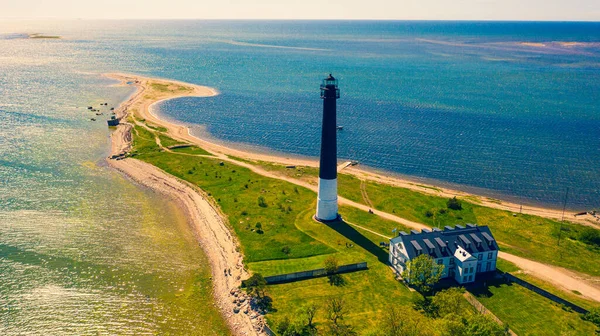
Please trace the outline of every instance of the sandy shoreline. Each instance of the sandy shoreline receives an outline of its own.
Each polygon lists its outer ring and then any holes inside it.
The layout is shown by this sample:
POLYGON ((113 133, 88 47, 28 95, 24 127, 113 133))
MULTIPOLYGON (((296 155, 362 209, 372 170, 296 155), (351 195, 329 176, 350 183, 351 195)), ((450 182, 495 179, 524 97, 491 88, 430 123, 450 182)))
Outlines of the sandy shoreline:
MULTIPOLYGON (((213 281, 215 298, 224 316, 236 335, 261 335, 259 331, 264 321, 262 316, 258 317, 251 311, 252 318, 245 314, 231 314, 234 307, 232 293, 239 285, 241 279, 246 277, 242 265, 243 256, 236 251, 237 241, 230 232, 223 215, 211 203, 209 197, 202 197, 203 192, 197 188, 173 177, 152 166, 131 158, 121 160, 109 160, 109 164, 142 184, 150 187, 178 201, 189 215, 189 220, 196 227, 200 241, 210 261, 214 279, 223 279, 223 269, 230 267, 234 276, 224 281, 213 281), (212 235, 212 240, 202 236, 207 234, 212 235)), ((263 176, 284 180, 314 191, 318 188, 314 182, 295 179, 265 169, 259 166, 238 160, 234 157, 246 160, 272 162, 278 164, 317 167, 317 160, 307 160, 248 152, 213 143, 191 135, 187 126, 175 124, 161 119, 151 113, 151 106, 161 101, 187 96, 208 97, 218 94, 217 90, 185 83, 179 84, 190 88, 190 91, 156 97, 142 96, 148 82, 155 83, 176 83, 172 81, 145 78, 140 76, 117 74, 105 75, 124 84, 130 82, 139 89, 115 111, 120 118, 132 113, 139 120, 144 119, 146 123, 156 127, 164 127, 169 136, 180 141, 198 145, 220 159, 249 169, 263 176)), ((502 258, 514 262, 524 271, 551 283, 568 292, 578 290, 586 297, 600 302, 600 286, 594 277, 583 277, 575 272, 551 265, 546 265, 519 257, 504 253, 502 258)), ((449 189, 426 185, 352 167, 344 168, 344 173, 350 173, 362 179, 385 183, 443 197, 462 196, 473 202, 490 207, 519 213, 520 205, 449 189)), ((131 126, 124 124, 113 133, 112 155, 119 155, 128 152, 131 139, 131 126)), ((524 206, 521 212, 559 220, 563 211, 524 206)), ((422 229, 428 226, 374 209, 375 214, 383 218, 397 222, 411 228, 422 229)), ((564 218, 577 223, 597 227, 597 224, 584 218, 573 217, 573 213, 567 213, 564 218)), ((369 206, 340 197, 338 202, 366 211, 370 210, 369 206)))
MULTIPOLYGON (((249 308, 247 297, 240 306, 232 301, 246 296, 238 290, 242 279, 249 277, 243 266, 243 256, 240 252, 236 238, 229 230, 226 217, 211 202, 209 197, 200 189, 184 181, 178 179, 147 163, 131 158, 120 158, 131 149, 132 133, 132 125, 126 122, 128 116, 142 110, 147 110, 150 102, 187 96, 195 96, 202 97, 214 95, 218 93, 210 88, 195 87, 190 91, 173 94, 167 94, 163 97, 146 97, 147 88, 145 80, 126 75, 111 74, 107 77, 120 80, 124 84, 131 82, 137 87, 136 91, 116 109, 115 114, 123 120, 111 135, 111 158, 119 157, 119 159, 107 159, 109 166, 124 174, 135 182, 151 189, 175 201, 186 214, 186 217, 195 230, 197 239, 208 258, 211 268, 214 300, 234 335, 263 335, 264 318, 249 308)), ((165 81, 164 83, 174 83, 174 81, 165 81)), ((161 81, 151 80, 154 84, 161 81)), ((180 83, 187 87, 191 85, 180 83)))
MULTIPOLYGON (((487 207, 510 211, 517 213, 521 212, 527 214, 559 220, 563 217, 562 210, 520 204, 443 187, 409 180, 387 175, 383 172, 371 168, 363 169, 355 166, 344 169, 344 173, 348 173, 362 179, 384 183, 417 191, 427 194, 448 198, 456 196, 466 198, 470 201, 487 207)), ((318 160, 298 157, 259 153, 229 147, 199 138, 191 134, 187 126, 164 120, 152 112, 152 107, 165 99, 150 104, 145 108, 140 109, 139 116, 157 125, 168 129, 168 133, 171 137, 200 146, 210 152, 217 153, 254 161, 262 161, 287 165, 318 167, 318 160)), ((600 222, 589 215, 575 217, 575 212, 567 210, 564 216, 565 220, 589 226, 600 228, 600 222)), ((205 93, 204 97, 217 95, 219 91, 209 88, 201 87, 200 91, 205 93)), ((131 78, 142 78, 144 77, 131 76, 131 78)), ((180 83, 189 86, 189 83, 180 83)), ((111 77, 118 80, 118 77, 111 77)))

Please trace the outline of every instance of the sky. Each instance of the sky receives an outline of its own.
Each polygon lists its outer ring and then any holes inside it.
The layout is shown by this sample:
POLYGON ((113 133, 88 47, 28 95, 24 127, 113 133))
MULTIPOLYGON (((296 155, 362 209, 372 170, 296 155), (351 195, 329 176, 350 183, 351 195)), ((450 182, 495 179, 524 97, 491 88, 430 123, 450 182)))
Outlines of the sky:
POLYGON ((114 19, 387 19, 410 20, 540 20, 563 21, 600 21, 600 0, 211 0, 25 0, 0 0, 0 18, 30 19, 47 18, 114 19))

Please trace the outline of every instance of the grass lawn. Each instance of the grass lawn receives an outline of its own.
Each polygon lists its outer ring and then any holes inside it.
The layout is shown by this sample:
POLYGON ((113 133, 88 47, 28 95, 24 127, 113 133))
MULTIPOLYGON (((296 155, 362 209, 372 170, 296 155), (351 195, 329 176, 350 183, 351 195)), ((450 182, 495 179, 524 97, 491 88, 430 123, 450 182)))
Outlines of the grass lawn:
MULTIPOLYGON (((567 222, 562 227, 558 221, 531 215, 519 214, 515 217, 512 212, 495 209, 478 205, 467 197, 462 202, 463 209, 458 211, 447 209, 447 198, 430 195, 408 189, 370 181, 363 182, 354 175, 338 174, 339 191, 340 195, 356 202, 367 204, 361 193, 361 183, 365 184, 368 197, 375 209, 394 214, 407 219, 434 227, 442 228, 447 225, 473 223, 489 226, 503 251, 538 261, 571 269, 594 276, 600 276, 600 247, 587 244, 577 239, 585 226, 567 222), (557 247, 559 231, 561 234, 561 244, 557 247)), ((281 165, 258 162, 263 168, 288 176, 315 182, 319 169, 308 167, 298 167, 291 169, 281 165)))
POLYGON ((169 147, 171 146, 185 144, 181 142, 173 139, 163 134, 159 133, 157 133, 158 138, 159 138, 161 143, 163 147, 169 147))
POLYGON ((547 282, 534 277, 520 271, 519 267, 512 263, 505 260, 499 259, 497 265, 498 269, 503 272, 509 273, 532 284, 549 292, 570 302, 578 305, 583 308, 588 309, 600 307, 600 303, 584 298, 579 292, 568 292, 558 289, 551 284, 547 282))
POLYGON ((471 291, 485 307, 491 311, 499 318, 509 324, 510 328, 520 336, 529 335, 594 335, 596 329, 594 325, 581 319, 580 314, 566 310, 559 305, 525 288, 515 284, 507 284, 499 280, 497 283, 489 284, 487 288, 471 291))
MULTIPOLYGON (((348 309, 347 320, 362 334, 376 326, 389 305, 411 306, 420 295, 410 291, 394 278, 394 274, 386 264, 388 252, 378 244, 386 238, 345 223, 323 224, 313 220, 316 193, 286 182, 260 176, 245 168, 221 162, 217 159, 164 152, 156 145, 152 131, 136 126, 134 130, 134 149, 132 153, 136 158, 152 164, 175 176, 195 184, 213 198, 223 212, 240 241, 247 267, 252 271, 270 275, 321 268, 326 257, 335 256, 341 264, 367 261, 370 269, 342 275, 343 284, 335 287, 325 278, 268 286, 267 292, 273 300, 273 309, 266 317, 274 327, 286 316, 293 319, 298 308, 313 302, 323 307, 330 297, 342 297, 348 309)), ((565 330, 578 334, 585 334, 594 328, 590 324, 581 320, 577 314, 564 311, 548 300, 517 286, 499 285, 480 295, 483 304, 521 335, 538 334, 556 335, 565 330)), ((347 222, 354 223, 386 236, 393 236, 392 229, 407 230, 398 224, 350 207, 340 207, 340 213, 347 222)), ((315 321, 322 324, 325 320, 325 310, 321 308, 315 321)), ((374 192, 370 200, 382 202, 374 192)), ((414 196, 413 205, 417 206, 420 197, 414 196)), ((394 208, 397 214, 402 215, 399 208, 394 208)))
MULTIPOLYGON (((468 197, 462 200, 463 209, 458 211, 447 209, 446 203, 448 199, 372 181, 362 181, 355 176, 341 173, 338 177, 338 189, 340 195, 358 203, 367 204, 361 192, 361 184, 363 183, 368 196, 375 209, 391 213, 416 222, 442 228, 447 225, 473 223, 489 226, 503 251, 545 263, 559 266, 595 276, 600 276, 600 247, 589 245, 577 239, 585 228, 583 225, 566 222, 562 227, 558 221, 520 213, 515 217, 512 212, 485 207, 478 204, 468 197), (557 247, 559 231, 561 234, 561 244, 557 247)), ((282 165, 263 162, 255 162, 262 167, 279 174, 317 183, 318 168, 298 166, 294 168, 287 168, 282 165)))
MULTIPOLYGON (((458 211, 447 209, 446 205, 447 199, 429 195, 406 189, 369 181, 365 182, 368 196, 376 209, 395 214, 404 218, 432 226, 442 227, 449 225, 472 223, 489 226, 503 251, 546 263, 572 269, 584 273, 596 276, 600 276, 600 248, 586 244, 576 239, 584 227, 577 224, 567 223, 563 225, 561 245, 557 246, 558 235, 560 223, 553 220, 531 215, 519 214, 515 217, 511 212, 481 206, 462 200, 463 209, 458 211)), ((340 184, 339 189, 341 195, 357 202, 365 204, 360 191, 361 181, 353 176, 341 174, 339 178, 340 184)))
MULTIPOLYGON (((410 291, 394 278, 394 273, 386 266, 387 251, 378 246, 378 242, 384 239, 375 235, 365 234, 344 223, 329 226, 313 221, 316 193, 286 182, 265 178, 241 167, 228 164, 221 165, 219 160, 202 157, 184 156, 159 150, 150 131, 136 126, 134 143, 136 158, 150 163, 177 177, 187 180, 199 186, 213 198, 228 217, 230 224, 240 240, 247 267, 252 271, 268 275, 322 268, 327 257, 334 255, 340 264, 368 261, 369 270, 342 275, 344 285, 338 286, 331 285, 327 278, 323 278, 286 284, 268 286, 268 293, 272 297, 274 310, 267 317, 273 326, 286 316, 293 318, 298 308, 311 301, 323 306, 329 297, 341 297, 346 303, 349 313, 346 319, 362 333, 376 324, 387 307, 392 304, 412 305, 413 300, 420 295, 410 291), (291 248, 288 255, 282 251, 283 245, 291 248), (259 206, 258 197, 264 198, 265 206, 259 206), (261 223, 262 233, 258 233, 255 225, 261 223)), ((382 219, 348 207, 343 214, 347 220, 367 225, 374 229, 389 227, 393 223, 381 223, 382 219)), ((323 307, 318 314, 317 323, 325 321, 325 312, 323 307)))
POLYGON ((221 165, 218 159, 186 156, 165 152, 155 152, 138 156, 138 158, 150 163, 175 176, 196 184, 214 198, 228 218, 231 226, 240 240, 246 262, 305 257, 334 252, 330 248, 318 242, 295 227, 294 222, 299 213, 309 204, 314 201, 314 192, 281 181, 268 179, 256 174, 245 168, 228 164, 221 165), (285 246, 290 248, 288 255, 282 251, 285 246), (260 199, 265 200, 261 205, 260 199))
MULTIPOLYGON (((293 319, 297 309, 309 303, 314 303, 321 307, 325 306, 328 299, 332 297, 339 297, 343 299, 349 312, 346 318, 361 334, 376 326, 386 310, 391 305, 412 306, 414 300, 421 295, 410 291, 402 284, 395 279, 393 273, 385 263, 387 252, 378 246, 378 240, 373 241, 350 226, 344 223, 326 225, 312 220, 313 211, 312 207, 299 217, 296 224, 299 228, 336 251, 333 255, 337 258, 340 264, 367 261, 369 270, 350 273, 342 275, 343 282, 342 286, 335 286, 330 284, 327 278, 321 278, 285 284, 272 285, 267 289, 274 300, 274 308, 278 311, 268 316, 271 325, 276 325, 285 315, 293 319)), ((322 268, 324 257, 320 256, 309 258, 286 260, 288 265, 280 269, 275 268, 263 269, 264 263, 251 263, 249 267, 253 269, 260 269, 268 273, 271 270, 278 270, 294 271, 304 269, 322 268)), ((323 308, 317 313, 317 323, 324 323, 326 314, 323 308)), ((348 220, 358 220, 347 215, 348 220)))

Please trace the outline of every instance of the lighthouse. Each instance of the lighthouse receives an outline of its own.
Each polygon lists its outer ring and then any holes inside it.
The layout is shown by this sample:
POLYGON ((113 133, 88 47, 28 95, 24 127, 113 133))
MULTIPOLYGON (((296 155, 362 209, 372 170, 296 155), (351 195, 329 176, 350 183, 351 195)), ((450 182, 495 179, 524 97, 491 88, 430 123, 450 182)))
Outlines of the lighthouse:
POLYGON ((323 104, 323 117, 322 122, 321 145, 317 208, 315 218, 320 221, 332 221, 338 219, 337 186, 337 148, 336 101, 340 96, 340 92, 338 86, 338 81, 330 74, 323 82, 320 87, 323 104))

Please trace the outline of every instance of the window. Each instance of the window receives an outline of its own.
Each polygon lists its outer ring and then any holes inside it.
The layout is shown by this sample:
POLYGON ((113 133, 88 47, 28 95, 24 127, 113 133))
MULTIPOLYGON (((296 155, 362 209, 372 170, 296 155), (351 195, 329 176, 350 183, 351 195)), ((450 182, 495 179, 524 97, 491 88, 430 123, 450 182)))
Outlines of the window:
POLYGON ((489 252, 488 255, 488 259, 487 257, 488 261, 490 259, 492 259, 493 252, 489 252))
POLYGON ((481 271, 481 264, 477 264, 477 268, 476 271, 479 272, 481 271))
POLYGON ((482 260, 482 258, 483 254, 479 253, 481 254, 478 254, 478 260, 482 260))
POLYGON ((486 269, 486 271, 491 270, 491 262, 487 262, 486 269))
POLYGON ((469 277, 469 281, 473 281, 473 275, 470 275, 469 277))
POLYGON ((437 259, 437 264, 439 265, 443 264, 443 259, 437 259))
POLYGON ((450 265, 454 265, 455 263, 455 262, 454 258, 451 258, 450 261, 450 265))

